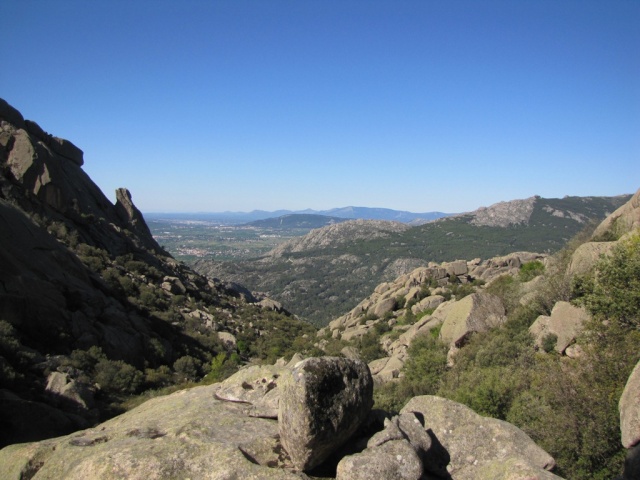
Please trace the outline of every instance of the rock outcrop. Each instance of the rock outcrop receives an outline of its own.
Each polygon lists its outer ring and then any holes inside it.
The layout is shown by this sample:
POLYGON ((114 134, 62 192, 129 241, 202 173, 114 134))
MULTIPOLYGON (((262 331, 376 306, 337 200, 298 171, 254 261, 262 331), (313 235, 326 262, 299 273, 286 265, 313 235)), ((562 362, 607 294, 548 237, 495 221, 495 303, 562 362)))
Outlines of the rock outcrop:
POLYGON ((504 202, 497 203, 488 207, 481 208, 473 212, 473 218, 471 223, 484 226, 494 226, 505 227, 516 224, 527 224, 533 212, 536 201, 539 197, 531 197, 527 199, 504 202))
MULTIPOLYGON (((472 333, 484 331, 502 324, 506 318, 504 306, 497 297, 483 293, 480 285, 490 282, 503 275, 518 275, 523 264, 539 261, 543 266, 547 259, 546 255, 524 252, 514 254, 483 260, 445 262, 441 264, 430 263, 427 267, 420 267, 389 282, 378 285, 370 296, 366 298, 348 313, 330 322, 328 326, 318 331, 318 338, 329 334, 334 338, 350 341, 356 340, 375 330, 384 332, 389 330, 397 335, 383 334, 380 340, 382 348, 388 353, 387 357, 374 360, 369 365, 376 384, 386 383, 400 377, 402 368, 408 356, 407 351, 412 341, 418 336, 441 327, 440 337, 451 346, 450 356, 451 362, 456 351, 472 333), (466 286, 465 295, 477 289, 477 293, 460 299, 456 299, 458 288, 466 286), (413 317, 412 323, 407 323, 408 310, 413 317)), ((321 349, 325 340, 320 340, 318 345, 321 349)))
POLYGON ((322 357, 303 360, 293 367, 290 374, 284 377, 280 385, 280 405, 279 409, 280 437, 295 466, 302 470, 310 470, 322 463, 325 459, 351 437, 367 416, 373 404, 373 382, 367 365, 361 361, 335 357, 322 357))
POLYGON ((219 400, 215 396, 220 384, 180 391, 171 395, 150 400, 134 410, 106 422, 95 428, 78 432, 68 436, 30 444, 11 445, 0 451, 0 477, 7 480, 22 478, 84 480, 91 478, 110 479, 166 479, 181 478, 204 479, 231 478, 254 479, 299 479, 305 477, 292 471, 274 467, 290 465, 278 439, 278 425, 277 420, 247 417, 244 411, 246 404, 219 400))
POLYGON ((602 221, 592 235, 593 239, 603 239, 618 238, 625 234, 634 230, 640 227, 640 190, 638 190, 631 199, 602 221))
POLYGON ((619 403, 620 418, 622 443, 625 448, 631 448, 640 443, 640 361, 634 369, 627 382, 619 403))
POLYGON ((95 406, 93 386, 77 380, 73 378, 67 373, 56 371, 49 374, 45 390, 49 395, 53 397, 53 403, 63 403, 80 410, 91 410, 95 406))
POLYGON ((424 472, 443 478, 448 478, 448 473, 446 468, 450 461, 450 456, 435 436, 426 429, 421 415, 411 412, 384 419, 384 429, 376 433, 368 440, 366 449, 361 453, 344 457, 338 465, 338 479, 342 470, 345 474, 343 478, 349 478, 346 472, 352 472, 358 468, 371 474, 367 477, 363 476, 359 478, 396 478, 395 474, 399 478, 420 478, 424 472), (394 458, 393 450, 406 449, 405 445, 411 447, 414 452, 404 454, 402 460, 394 458), (413 464, 419 464, 419 477, 411 477, 414 473, 413 464), (380 475, 376 476, 378 470, 386 472, 387 476, 380 475))
MULTIPOLYGON (((326 395, 315 400, 313 421, 327 419, 336 438, 323 438, 333 443, 334 456, 327 460, 329 473, 320 476, 344 480, 454 478, 529 480, 559 478, 545 471, 555 462, 522 432, 506 422, 480 417, 464 406, 438 397, 415 397, 398 416, 391 417, 380 411, 353 413, 353 395, 339 395, 350 388, 343 383, 357 383, 360 375, 366 376, 366 365, 356 361, 322 357, 246 368, 221 383, 193 388, 150 400, 134 409, 93 428, 38 442, 12 445, 0 450, 0 478, 8 480, 31 479, 157 479, 189 478, 194 479, 309 479, 300 469, 311 467, 294 459, 299 455, 299 432, 289 430, 284 410, 300 406, 299 392, 287 385, 296 375, 308 385, 316 380, 326 395), (271 410, 280 403, 279 419, 271 415, 255 415, 259 411, 271 410), (346 439, 349 448, 336 450, 346 439)), ((367 386, 361 393, 365 407, 371 404, 371 391, 367 386)))
POLYGON ((571 261, 567 271, 567 275, 571 276, 587 274, 592 269, 601 256, 609 254, 616 244, 614 240, 607 242, 588 242, 581 245, 575 250, 571 258, 571 261))
POLYGON ((476 259, 467 262, 459 261, 439 264, 431 263, 425 267, 419 267, 407 274, 400 276, 393 281, 379 284, 373 292, 348 313, 330 322, 328 326, 320 330, 318 335, 322 336, 327 330, 334 332, 339 331, 344 339, 345 332, 351 338, 364 335, 376 323, 366 321, 370 317, 380 317, 389 316, 389 320, 405 313, 397 311, 397 299, 402 298, 404 302, 414 302, 411 311, 415 314, 438 307, 446 300, 441 294, 446 291, 445 287, 460 283, 465 284, 475 281, 488 282, 504 274, 516 275, 523 264, 528 262, 545 260, 546 255, 526 252, 520 252, 483 261, 476 259), (350 330, 360 327, 358 333, 351 333, 350 330))
POLYGON ((550 316, 539 316, 530 327, 529 331, 534 338, 537 347, 544 349, 545 340, 551 336, 555 337, 553 349, 560 354, 564 354, 567 349, 576 339, 582 330, 584 324, 591 318, 588 312, 583 308, 574 306, 567 302, 557 302, 553 308, 550 316))
POLYGON ((447 469, 452 478, 459 480, 493 480, 497 478, 559 478, 547 472, 555 466, 555 461, 550 455, 535 444, 526 434, 516 427, 504 421, 480 416, 465 406, 436 396, 419 396, 410 400, 400 413, 408 413, 421 414, 425 420, 425 425, 442 444, 450 456, 450 463, 447 469), (506 465, 517 465, 523 476, 506 477, 507 473, 513 474, 506 465), (496 469, 502 472, 496 475, 496 469))
POLYGON ((580 245, 573 254, 567 274, 570 276, 581 275, 590 271, 601 256, 609 254, 619 239, 640 227, 640 189, 631 198, 628 202, 624 204, 601 222, 595 230, 591 237, 591 241, 580 245))
POLYGON ((629 378, 619 402, 619 406, 622 444, 628 450, 624 466, 624 472, 621 480, 634 480, 640 478, 640 361, 634 369, 629 378))
POLYGON ((344 457, 338 465, 336 477, 337 480, 360 480, 383 479, 406 480, 419 480, 423 474, 423 467, 417 454, 409 442, 403 438, 386 442, 380 446, 369 448, 358 454, 344 457))
POLYGON ((506 321, 505 310, 501 300, 497 296, 485 293, 475 293, 465 297, 451 306, 442 324, 440 334, 440 338, 446 343, 453 347, 459 348, 464 345, 471 333, 484 332, 500 325, 506 321))

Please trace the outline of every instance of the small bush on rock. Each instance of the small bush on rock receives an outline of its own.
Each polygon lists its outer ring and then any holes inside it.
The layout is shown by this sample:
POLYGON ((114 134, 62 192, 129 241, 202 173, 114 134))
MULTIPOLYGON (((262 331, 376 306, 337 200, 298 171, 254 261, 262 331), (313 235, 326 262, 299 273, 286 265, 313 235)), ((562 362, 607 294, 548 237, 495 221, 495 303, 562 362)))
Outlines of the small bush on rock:
POLYGON ((132 366, 120 360, 112 361, 114 360, 103 359, 98 362, 95 367, 95 381, 99 384, 101 389, 111 393, 123 394, 130 395, 136 393, 143 382, 144 378, 143 374, 132 366))
POLYGON ((523 282, 527 282, 540 275, 544 272, 544 264, 538 260, 524 263, 520 268, 519 275, 519 279, 523 282))

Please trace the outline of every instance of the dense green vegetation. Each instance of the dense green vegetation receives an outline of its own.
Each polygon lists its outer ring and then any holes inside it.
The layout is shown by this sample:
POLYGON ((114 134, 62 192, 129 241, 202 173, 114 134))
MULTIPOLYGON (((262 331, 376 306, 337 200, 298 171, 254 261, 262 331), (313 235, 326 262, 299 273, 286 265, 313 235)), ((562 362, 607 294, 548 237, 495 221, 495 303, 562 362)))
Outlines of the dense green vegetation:
POLYGON ((574 479, 609 479, 621 473, 624 454, 620 441, 618 401, 630 372, 640 359, 640 233, 616 247, 611 255, 599 261, 592 273, 571 281, 563 274, 572 246, 558 253, 556 268, 545 274, 534 299, 525 305, 519 303, 521 283, 530 278, 531 270, 541 273, 538 266, 523 266, 520 278, 503 277, 486 288, 489 292, 499 295, 507 306, 508 320, 506 324, 490 332, 474 335, 469 343, 456 354, 454 367, 446 367, 446 347, 430 334, 414 341, 401 380, 378 389, 375 394, 377 406, 398 411, 410 397, 419 394, 435 394, 466 404, 480 414, 508 421, 520 427, 557 460, 559 476, 574 479), (578 358, 573 359, 536 349, 527 329, 540 314, 548 315, 553 304, 560 300, 568 300, 585 306, 593 317, 578 342, 583 352, 578 358))

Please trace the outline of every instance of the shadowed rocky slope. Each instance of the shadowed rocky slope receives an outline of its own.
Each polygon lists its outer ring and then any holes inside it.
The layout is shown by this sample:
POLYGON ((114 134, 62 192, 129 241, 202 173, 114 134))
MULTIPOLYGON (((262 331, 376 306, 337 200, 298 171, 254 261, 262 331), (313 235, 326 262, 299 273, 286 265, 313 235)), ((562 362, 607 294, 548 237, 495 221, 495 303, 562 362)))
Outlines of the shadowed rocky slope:
MULTIPOLYGON (((206 374, 212 357, 234 348, 237 337, 256 339, 268 333, 282 315, 273 310, 282 310, 278 304, 254 297, 248 290, 211 281, 175 261, 154 241, 128 190, 117 189, 115 205, 110 202, 82 169, 84 153, 70 142, 50 135, 0 98, 0 445, 68 432, 111 413, 113 400, 147 388, 154 388, 206 374)), ((289 319, 293 329, 308 327, 289 319)))

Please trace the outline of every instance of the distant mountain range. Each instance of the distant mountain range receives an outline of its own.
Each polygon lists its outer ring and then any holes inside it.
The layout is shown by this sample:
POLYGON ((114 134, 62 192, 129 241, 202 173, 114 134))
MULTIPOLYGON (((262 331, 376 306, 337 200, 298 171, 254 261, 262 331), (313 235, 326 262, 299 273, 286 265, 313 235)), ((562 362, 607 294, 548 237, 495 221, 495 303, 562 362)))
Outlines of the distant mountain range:
MULTIPOLYGON (((242 224, 294 215, 334 217, 336 221, 343 219, 383 220, 394 221, 415 225, 423 224, 441 218, 453 215, 449 213, 437 212, 430 212, 418 213, 382 208, 376 208, 347 206, 328 210, 315 210, 309 209, 296 211, 288 210, 278 210, 274 211, 254 210, 250 212, 207 212, 185 213, 157 213, 153 212, 144 214, 145 218, 151 219, 158 218, 171 218, 189 220, 201 220, 231 224, 242 224)), ((306 218, 307 220, 316 222, 320 219, 306 218)), ((331 223, 325 223, 317 226, 323 226, 331 223)), ((303 220, 301 217, 296 220, 303 220)))
POLYGON ((265 228, 289 230, 292 229, 313 229, 344 222, 350 219, 316 214, 298 214, 288 214, 277 217, 254 221, 243 225, 265 228))

